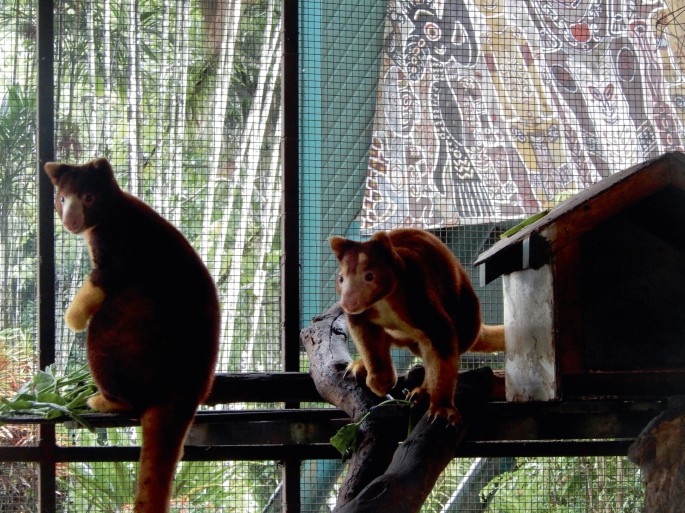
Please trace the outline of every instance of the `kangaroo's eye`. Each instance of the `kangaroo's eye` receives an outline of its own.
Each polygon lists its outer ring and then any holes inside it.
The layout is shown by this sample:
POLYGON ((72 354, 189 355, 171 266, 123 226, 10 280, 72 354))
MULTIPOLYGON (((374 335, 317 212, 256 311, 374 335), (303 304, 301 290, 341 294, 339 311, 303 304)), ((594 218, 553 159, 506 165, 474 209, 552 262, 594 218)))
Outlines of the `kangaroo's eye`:
POLYGON ((344 279, 343 275, 341 274, 339 274, 337 279, 338 283, 343 283, 344 279))
POLYGON ((94 201, 94 195, 90 193, 86 193, 83 197, 83 202, 88 206, 92 205, 92 204, 94 201))
POLYGON ((59 199, 61 203, 65 203, 66 199, 64 196, 60 196, 59 199))
POLYGON ((371 272, 367 272, 364 277, 365 281, 370 282, 374 280, 374 274, 371 272))

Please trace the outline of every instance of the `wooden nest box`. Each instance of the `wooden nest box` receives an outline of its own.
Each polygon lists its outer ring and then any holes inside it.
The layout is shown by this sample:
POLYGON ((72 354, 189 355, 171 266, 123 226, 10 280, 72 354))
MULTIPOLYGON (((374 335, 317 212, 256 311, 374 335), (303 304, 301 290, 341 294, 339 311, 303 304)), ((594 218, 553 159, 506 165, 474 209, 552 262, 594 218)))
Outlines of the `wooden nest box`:
POLYGON ((685 153, 673 152, 610 176, 560 204, 543 217, 511 236, 500 241, 478 257, 482 280, 487 283, 503 275, 506 348, 505 367, 507 399, 512 401, 553 400, 563 397, 604 396, 672 395, 685 393, 685 153))

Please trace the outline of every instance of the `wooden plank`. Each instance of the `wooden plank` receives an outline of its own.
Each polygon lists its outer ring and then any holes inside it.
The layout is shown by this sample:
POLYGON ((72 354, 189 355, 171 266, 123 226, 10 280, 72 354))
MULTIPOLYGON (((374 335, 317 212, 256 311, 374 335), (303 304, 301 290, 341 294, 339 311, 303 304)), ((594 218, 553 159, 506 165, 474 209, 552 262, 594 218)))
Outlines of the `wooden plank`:
MULTIPOLYGON (((518 403, 492 402, 478 407, 478 412, 469 416, 469 430, 464 441, 499 443, 503 441, 586 440, 619 440, 634 439, 651 420, 666 408, 666 400, 577 400, 575 401, 518 403)), ((249 436, 240 432, 246 430, 247 422, 211 422, 208 430, 200 429, 193 439, 194 445, 238 445, 249 436), (203 433, 209 433, 208 438, 202 439, 203 433)), ((297 422, 292 418, 286 422, 269 420, 256 430, 260 435, 253 437, 260 442, 254 445, 286 445, 297 443, 299 434, 277 439, 286 433, 285 425, 296 426, 297 422), (271 428, 277 431, 276 435, 268 433, 271 428)), ((325 429, 312 429, 302 444, 327 443, 327 432, 346 422, 345 415, 338 410, 332 410, 329 418, 320 423, 325 429)), ((306 420, 302 426, 317 424, 306 420)), ((249 430, 257 424, 251 421, 249 430)), ((293 427, 295 434, 301 428, 293 427)))
POLYGON ((217 422, 207 422, 203 419, 191 428, 186 444, 199 446, 236 445, 258 446, 265 445, 275 445, 286 446, 291 445, 328 444, 331 437, 342 427, 349 422, 349 418, 337 410, 333 411, 338 415, 333 415, 329 418, 313 418, 307 419, 305 414, 302 419, 288 418, 277 420, 252 421, 248 423, 243 421, 217 422))
POLYGON ((509 440, 523 442, 527 441, 562 440, 617 440, 634 439, 649 421, 665 409, 665 401, 598 401, 581 401, 529 403, 491 403, 484 408, 478 418, 473 420, 466 440, 490 442, 509 440))
POLYGON ((323 402, 317 391, 309 374, 297 372, 275 372, 273 373, 225 373, 216 375, 212 390, 205 404, 209 405, 224 404, 240 402, 262 403, 285 402, 323 402))
POLYGON ((581 262, 580 245, 569 245, 559 250, 555 256, 553 268, 554 275, 555 315, 555 337, 558 354, 557 366, 561 375, 560 384, 563 389, 563 375, 567 373, 581 372, 586 370, 584 348, 584 333, 579 272, 579 266, 581 262))
MULTIPOLYGON (((514 454, 518 455, 559 454, 554 448, 563 441, 563 454, 594 454, 587 443, 601 440, 610 445, 633 440, 649 422, 666 408, 667 400, 584 400, 552 402, 518 403, 494 402, 483 405, 469 421, 471 426, 459 451, 460 455, 476 456, 514 454), (507 448, 505 443, 516 444, 507 448)), ((307 458, 316 453, 317 457, 336 458, 340 456, 328 445, 330 434, 348 420, 346 415, 337 409, 276 411, 199 412, 196 421, 197 430, 191 437, 185 451, 186 459, 198 460, 243 459, 279 459, 278 455, 290 454, 307 458)), ((76 448, 60 447, 55 455, 56 461, 124 461, 137 459, 138 450, 133 447, 80 447, 76 448)), ((8 447, 0 449, 0 461, 36 461, 40 454, 36 447, 8 447)), ((99 427, 104 427, 116 417, 93 414, 87 418, 99 427)))
POLYGON ((685 372, 654 371, 646 372, 598 372, 578 374, 562 374, 564 397, 573 398, 622 397, 627 399, 637 397, 650 398, 662 398, 670 396, 681 396, 685 387, 685 372))
POLYGON ((606 179, 596 185, 604 184, 602 187, 593 186, 570 199, 567 205, 556 214, 554 222, 539 230, 543 237, 549 241, 551 250, 555 252, 559 249, 571 243, 576 243, 579 237, 618 213, 625 210, 660 190, 669 186, 671 181, 670 174, 674 172, 667 159, 660 159, 632 174, 619 173, 616 180, 606 179))

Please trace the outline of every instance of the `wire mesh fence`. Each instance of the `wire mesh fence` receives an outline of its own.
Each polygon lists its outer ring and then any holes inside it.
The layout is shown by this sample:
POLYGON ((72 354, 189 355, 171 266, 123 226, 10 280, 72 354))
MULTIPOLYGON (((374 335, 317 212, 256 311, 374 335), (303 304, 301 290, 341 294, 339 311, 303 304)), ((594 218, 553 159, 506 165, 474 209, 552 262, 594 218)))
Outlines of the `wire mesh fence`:
MULTIPOLYGON (((145 200, 186 235, 207 265, 218 288, 223 311, 220 371, 279 369, 279 252, 278 237, 280 194, 280 4, 274 1, 201 3, 85 2, 76 9, 56 2, 55 94, 56 160, 79 162, 103 155, 112 162, 121 187, 145 200)), ((73 334, 61 323, 62 314, 90 265, 83 243, 57 227, 58 367, 64 368, 83 359, 84 338, 73 334)))
MULTIPOLYGON (((181 463, 176 475, 174 493, 171 503, 171 512, 213 512, 226 511, 247 512, 251 511, 260 512, 268 511, 273 507, 275 490, 279 487, 280 469, 275 462, 194 461, 181 463)), ((136 464, 129 462, 78 462, 60 467, 60 486, 63 497, 59 511, 70 512, 95 511, 133 511, 132 496, 135 488, 136 464)), ((280 503, 275 511, 280 512, 280 503)))
MULTIPOLYGON (((641 511, 643 496, 643 488, 638 469, 623 457, 579 457, 509 458, 456 458, 444 471, 421 509, 422 513, 494 513, 594 511, 628 512, 641 511)), ((341 466, 332 461, 303 463, 303 512, 320 513, 334 507, 341 466)))
MULTIPOLYGON (((335 263, 326 240, 332 234, 362 239, 376 230, 408 225, 434 230, 462 261, 475 283, 486 323, 502 322, 501 283, 481 287, 472 262, 515 222, 551 206, 604 177, 666 151, 683 149, 685 114, 683 35, 684 7, 674 0, 581 2, 448 0, 337 0, 123 1, 59 0, 54 3, 55 159, 79 163, 103 155, 111 161, 122 187, 139 196, 182 230, 206 263, 218 287, 223 313, 219 372, 282 371, 282 200, 284 188, 298 186, 301 325, 333 304, 335 263), (282 13, 298 8, 299 183, 282 183, 282 13)), ((11 396, 37 368, 37 185, 35 164, 37 0, 0 0, 0 396, 11 396)), ((641 497, 638 471, 621 458, 456 460, 423 510, 429 511, 638 511, 641 497)), ((275 462, 191 462, 180 469, 174 511, 280 511, 281 471, 275 462)), ((59 465, 59 505, 62 511, 127 511, 135 467, 129 462, 72 463, 59 465)), ((91 265, 85 245, 54 222, 56 256, 56 368, 61 373, 85 363, 85 338, 63 326, 63 313, 91 265)), ((0 463, 0 512, 37 511, 35 462, 0 463)), ((343 466, 335 460, 302 462, 302 511, 325 511, 332 506, 343 466)), ((90 433, 59 428, 58 443, 75 447, 129 447, 139 442, 135 428, 90 433)), ((29 426, 0 426, 0 447, 36 446, 37 430, 29 426)), ((502 365, 501 358, 466 358, 463 367, 502 365)), ((396 353, 401 368, 413 364, 411 355, 396 353)), ((302 352, 301 370, 308 368, 302 352)))

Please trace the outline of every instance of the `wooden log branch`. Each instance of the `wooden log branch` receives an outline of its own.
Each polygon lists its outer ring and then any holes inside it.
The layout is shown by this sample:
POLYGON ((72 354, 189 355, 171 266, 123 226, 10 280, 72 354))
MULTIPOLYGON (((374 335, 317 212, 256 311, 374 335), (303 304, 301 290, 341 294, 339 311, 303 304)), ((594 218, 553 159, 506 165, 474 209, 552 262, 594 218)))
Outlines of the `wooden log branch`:
MULTIPOLYGON (((340 306, 336 305, 314 320, 310 326, 302 330, 301 339, 310 359, 310 371, 316 387, 322 398, 341 409, 357 422, 375 405, 379 404, 383 400, 364 387, 357 385, 354 380, 344 379, 344 372, 351 359, 348 347, 348 336, 345 318, 340 306)), ((386 415, 382 418, 365 423, 361 430, 358 448, 350 459, 348 473, 341 487, 338 499, 338 506, 348 502, 376 477, 385 471, 399 442, 406 437, 406 417, 399 414, 395 417, 386 415)))
MULTIPOLYGON (((424 416, 412 433, 400 446, 407 434, 409 412, 407 408, 398 408, 393 411, 385 411, 383 417, 363 423, 359 447, 350 460, 348 473, 341 487, 336 508, 337 513, 353 513, 387 511, 407 513, 418 512, 441 473, 454 456, 455 450, 465 433, 465 425, 451 426, 442 418, 430 423, 424 416)), ((310 359, 310 372, 320 395, 326 400, 339 407, 357 421, 375 405, 384 400, 352 380, 344 379, 344 371, 350 360, 346 323, 342 310, 336 305, 314 320, 311 326, 302 330, 301 339, 310 359)), ((460 375, 457 405, 466 423, 475 410, 491 397, 495 381, 491 369, 481 369, 460 375)), ((402 397, 403 389, 411 389, 423 381, 423 368, 416 367, 401 379, 391 393, 395 397, 402 397)))
POLYGON ((684 512, 683 499, 685 495, 685 481, 682 476, 685 475, 685 452, 683 448, 685 441, 685 405, 664 411, 649 423, 630 448, 628 455, 631 460, 641 468, 645 489, 645 513, 680 513, 684 512))
POLYGON ((425 414, 410 435, 396 450, 390 464, 383 474, 377 477, 356 496, 337 510, 337 513, 374 513, 382 511, 391 511, 395 513, 417 513, 433 488, 439 476, 454 457, 456 449, 466 433, 470 418, 477 413, 478 408, 490 397, 494 379, 491 369, 485 368, 463 373, 460 377, 459 388, 456 398, 456 404, 463 418, 463 422, 453 427, 442 418, 432 422, 425 414))
POLYGON ((323 399, 340 408, 351 417, 354 421, 358 421, 370 408, 379 402, 379 398, 369 390, 360 387, 352 380, 343 380, 344 372, 351 359, 348 347, 348 336, 345 318, 341 308, 337 304, 321 315, 314 318, 311 325, 303 329, 300 336, 302 342, 310 360, 310 372, 317 390, 323 399))
POLYGON ((455 451, 465 431, 463 423, 453 427, 442 420, 431 422, 424 416, 406 441, 398 447, 390 464, 383 474, 377 477, 356 496, 337 510, 338 513, 374 513, 385 511, 396 513, 418 512, 435 484, 439 476, 454 456, 455 451))

